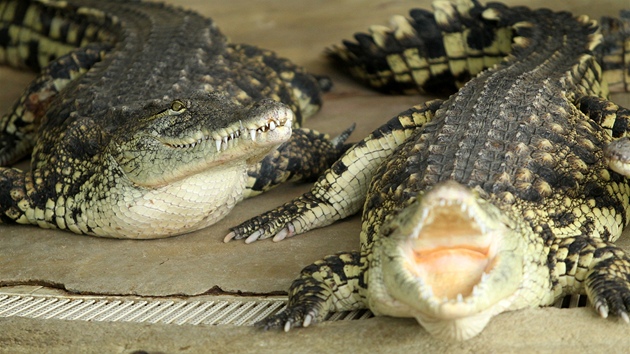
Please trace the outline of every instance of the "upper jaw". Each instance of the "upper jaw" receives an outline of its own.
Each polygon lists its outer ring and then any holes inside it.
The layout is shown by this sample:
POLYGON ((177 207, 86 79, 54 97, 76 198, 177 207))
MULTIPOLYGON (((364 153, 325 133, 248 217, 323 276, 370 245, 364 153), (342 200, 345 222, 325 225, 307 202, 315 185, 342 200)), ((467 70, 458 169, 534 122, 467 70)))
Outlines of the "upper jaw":
POLYGON ((390 296, 412 309, 413 315, 428 330, 442 336, 453 336, 457 339, 466 339, 480 332, 492 315, 503 311, 523 279, 523 262, 521 236, 503 222, 500 212, 493 206, 479 200, 471 190, 453 182, 447 182, 436 186, 398 215, 393 222, 396 226, 393 233, 381 241, 384 250, 383 263, 383 280, 390 296), (445 326, 455 326, 453 330, 444 330, 445 326))
POLYGON ((291 128, 295 118, 294 114, 287 106, 278 104, 268 111, 263 114, 257 114, 238 121, 224 127, 217 129, 202 128, 183 137, 176 138, 170 137, 166 137, 158 138, 162 144, 174 149, 183 149, 181 151, 194 148, 202 144, 213 145, 217 153, 227 150, 243 143, 255 145, 256 144, 264 145, 265 142, 273 142, 278 144, 287 140, 291 132, 291 128))
POLYGON ((110 150, 117 163, 133 185, 152 188, 163 186, 227 163, 245 166, 260 160, 273 149, 290 139, 295 115, 289 107, 281 103, 266 99, 245 110, 236 117, 229 119, 230 123, 221 123, 212 119, 219 116, 225 121, 225 117, 220 116, 221 110, 213 112, 200 110, 175 117, 163 117, 158 128, 146 129, 150 134, 144 133, 121 143, 116 142, 110 150))

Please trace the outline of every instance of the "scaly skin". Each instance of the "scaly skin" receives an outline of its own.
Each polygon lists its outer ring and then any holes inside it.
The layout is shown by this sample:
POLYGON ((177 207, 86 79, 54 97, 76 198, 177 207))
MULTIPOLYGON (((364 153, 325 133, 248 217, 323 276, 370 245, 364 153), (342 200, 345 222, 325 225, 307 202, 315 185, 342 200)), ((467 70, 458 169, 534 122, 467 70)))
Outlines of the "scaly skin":
MULTIPOLYGON (((379 25, 370 26, 369 33, 357 33, 352 41, 345 41, 340 45, 335 45, 327 50, 327 55, 341 69, 363 84, 383 92, 412 94, 427 92, 437 92, 454 93, 474 76, 502 61, 504 57, 512 52, 513 31, 510 19, 486 19, 483 14, 486 9, 503 9, 505 5, 492 2, 483 7, 475 0, 461 0, 454 3, 444 1, 435 3, 433 7, 434 13, 423 9, 411 9, 409 17, 393 16, 390 20, 390 27, 379 25)), ((604 79, 613 92, 630 91, 630 59, 625 48, 630 47, 630 10, 622 11, 620 18, 602 17, 601 30, 604 40, 594 53, 603 70, 604 79)))
MULTIPOLYGON (((288 329, 321 321, 331 312, 367 307, 376 314, 414 318, 430 333, 441 338, 464 340, 479 334, 493 316, 505 311, 548 305, 569 294, 587 294, 598 313, 604 318, 613 313, 627 322, 630 305, 630 257, 613 244, 630 220, 630 173, 608 165, 622 165, 627 152, 615 146, 628 143, 630 112, 606 100, 607 88, 600 65, 602 47, 610 44, 587 17, 493 4, 483 7, 475 2, 459 1, 457 7, 441 1, 434 3, 436 20, 422 26, 457 27, 459 17, 470 17, 468 13, 457 13, 462 9, 478 14, 481 28, 495 21, 495 28, 511 28, 512 53, 498 65, 479 74, 447 100, 418 105, 389 121, 342 156, 309 192, 282 206, 233 228, 227 239, 244 238, 249 242, 273 236, 275 241, 332 223, 363 208, 360 251, 335 254, 306 267, 290 287, 288 308, 258 324, 263 327, 288 329)), ((623 44, 630 34, 620 27, 621 33, 607 32, 623 44)), ((411 43, 419 33, 403 32, 398 40, 411 43)), ((452 71, 450 85, 456 85, 456 75, 452 71)), ((623 60, 610 56, 608 64, 623 60)))
POLYGON ((305 118, 321 107, 321 85, 329 85, 326 80, 313 77, 297 66, 271 52, 248 45, 229 43, 211 20, 193 12, 156 3, 82 0, 62 1, 28 1, 2 0, 0 4, 0 63, 37 70, 39 74, 10 112, 0 120, 0 164, 8 165, 32 152, 30 172, 0 167, 0 221, 34 224, 47 228, 59 228, 78 233, 117 238, 159 238, 190 232, 210 225, 221 219, 241 199, 260 193, 286 180, 311 179, 322 172, 343 150, 343 141, 350 131, 331 142, 326 135, 300 128, 305 118))

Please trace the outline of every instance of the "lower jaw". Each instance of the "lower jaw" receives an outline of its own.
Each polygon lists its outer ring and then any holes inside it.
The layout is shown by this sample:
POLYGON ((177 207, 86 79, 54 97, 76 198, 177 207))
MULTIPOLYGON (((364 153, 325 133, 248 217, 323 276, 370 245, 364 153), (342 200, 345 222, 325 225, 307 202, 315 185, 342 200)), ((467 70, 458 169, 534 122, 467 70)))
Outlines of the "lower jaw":
POLYGON ((416 320, 433 336, 446 340, 450 340, 461 341, 469 339, 479 334, 486 326, 495 313, 489 309, 472 315, 456 318, 443 318, 420 315, 415 316, 416 320))

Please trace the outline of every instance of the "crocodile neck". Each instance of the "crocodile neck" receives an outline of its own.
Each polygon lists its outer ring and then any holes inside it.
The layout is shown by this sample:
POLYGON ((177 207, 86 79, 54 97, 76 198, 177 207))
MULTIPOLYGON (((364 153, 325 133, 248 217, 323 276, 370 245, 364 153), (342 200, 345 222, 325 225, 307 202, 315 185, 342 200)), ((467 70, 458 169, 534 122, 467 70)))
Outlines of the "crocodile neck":
MULTIPOLYGON (((76 232, 108 237, 131 239, 152 239, 177 235, 204 228, 215 223, 226 215, 242 198, 242 194, 245 187, 246 169, 245 162, 222 166, 189 176, 183 180, 157 188, 139 191, 137 186, 131 185, 122 179, 111 189, 107 198, 79 200, 76 202, 85 202, 93 212, 91 218, 85 217, 77 218, 77 222, 69 226, 76 232), (104 227, 91 229, 94 224, 107 225, 104 227), (220 179, 222 183, 208 183, 220 179), (214 203, 207 203, 210 199, 214 203)), ((110 171, 105 170, 103 175, 109 175, 110 171)), ((82 192, 79 196, 86 195, 82 192)))

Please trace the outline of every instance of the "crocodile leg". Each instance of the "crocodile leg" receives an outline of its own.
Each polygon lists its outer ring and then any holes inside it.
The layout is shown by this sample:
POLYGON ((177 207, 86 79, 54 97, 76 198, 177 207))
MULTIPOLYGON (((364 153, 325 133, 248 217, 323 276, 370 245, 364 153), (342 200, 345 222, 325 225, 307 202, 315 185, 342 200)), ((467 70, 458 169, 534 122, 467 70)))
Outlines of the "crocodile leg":
POLYGON ((0 223, 11 222, 20 222, 29 223, 24 218, 24 210, 28 208, 28 202, 30 199, 27 194, 25 175, 21 170, 12 168, 0 168, 0 223))
POLYGON ((620 248, 609 242, 587 236, 578 236, 574 237, 556 239, 551 248, 548 261, 552 272, 552 282, 556 299, 568 294, 585 293, 588 297, 598 313, 605 318, 611 313, 619 316, 626 322, 630 322, 628 311, 630 307, 630 257, 620 248))
POLYGON ((55 98, 57 94, 73 80, 85 73, 97 62, 101 61, 106 52, 111 48, 107 44, 91 44, 85 47, 79 48, 51 62, 27 88, 8 114, 4 115, 0 121, 0 165, 8 165, 17 161, 30 153, 35 143, 37 130, 50 102, 55 98))
POLYGON ((286 86, 289 90, 279 90, 278 96, 273 99, 284 102, 290 106, 296 116, 294 126, 303 126, 306 118, 314 114, 321 108, 322 104, 321 92, 329 90, 331 85, 330 81, 322 78, 316 78, 297 65, 286 59, 279 57, 271 51, 245 44, 235 44, 228 47, 240 55, 239 57, 248 59, 274 71, 279 79, 285 82, 286 86))
POLYGON ((358 252, 350 252, 328 256, 304 268, 297 279, 293 282, 289 290, 289 299, 286 309, 261 321, 255 325, 266 329, 275 328, 283 328, 287 332, 293 327, 306 327, 313 323, 320 322, 331 312, 347 311, 367 307, 367 301, 365 295, 365 282, 363 278, 366 268, 358 252))
POLYGON ((443 104, 439 99, 414 107, 393 118, 351 148, 318 180, 310 191, 275 209, 253 218, 231 229, 232 230, 223 241, 246 238, 247 243, 273 236, 276 241, 320 227, 325 226, 358 212, 363 204, 369 183, 378 166, 392 154, 396 148, 416 130, 431 120, 435 112, 443 104))
POLYGON ((270 189, 286 181, 314 181, 347 150, 348 145, 344 143, 354 129, 354 125, 332 140, 329 136, 310 129, 302 128, 294 130, 290 140, 274 150, 260 162, 248 170, 248 179, 244 198, 252 197, 270 189))

